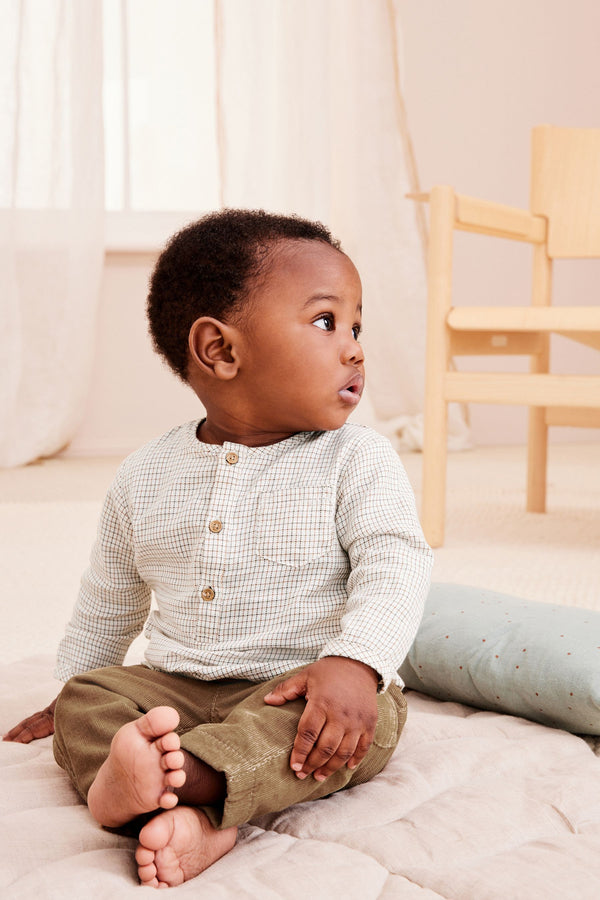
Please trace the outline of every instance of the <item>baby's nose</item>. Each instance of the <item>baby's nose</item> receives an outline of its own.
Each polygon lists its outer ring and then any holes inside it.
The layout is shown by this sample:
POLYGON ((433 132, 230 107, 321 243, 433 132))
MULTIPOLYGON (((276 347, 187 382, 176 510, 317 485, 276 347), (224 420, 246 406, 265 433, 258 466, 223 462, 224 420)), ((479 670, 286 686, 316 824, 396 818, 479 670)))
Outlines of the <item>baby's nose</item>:
POLYGON ((342 351, 342 357, 345 362, 350 362, 357 364, 364 362, 364 353, 361 345, 353 336, 351 339, 345 342, 342 351))

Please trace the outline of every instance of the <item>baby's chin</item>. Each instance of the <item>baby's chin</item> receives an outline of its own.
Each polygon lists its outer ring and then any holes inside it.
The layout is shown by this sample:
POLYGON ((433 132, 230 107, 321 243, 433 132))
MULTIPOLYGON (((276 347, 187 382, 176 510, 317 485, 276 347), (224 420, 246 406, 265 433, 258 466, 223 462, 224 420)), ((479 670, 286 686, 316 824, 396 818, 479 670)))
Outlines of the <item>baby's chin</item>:
POLYGON ((339 414, 315 419, 312 426, 303 428, 304 431, 335 431, 342 427, 346 422, 356 407, 355 405, 343 411, 339 414))

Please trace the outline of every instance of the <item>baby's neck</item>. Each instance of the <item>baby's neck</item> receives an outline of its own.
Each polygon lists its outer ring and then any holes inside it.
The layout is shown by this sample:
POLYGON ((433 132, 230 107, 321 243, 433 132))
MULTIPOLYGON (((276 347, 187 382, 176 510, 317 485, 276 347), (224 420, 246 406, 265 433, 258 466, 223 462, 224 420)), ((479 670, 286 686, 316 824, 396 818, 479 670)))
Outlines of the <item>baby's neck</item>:
POLYGON ((268 432, 253 428, 245 423, 235 423, 234 427, 227 426, 223 427, 205 418, 199 424, 196 434, 198 440, 204 443, 222 445, 227 442, 252 447, 257 447, 271 445, 282 441, 292 436, 295 432, 268 432))

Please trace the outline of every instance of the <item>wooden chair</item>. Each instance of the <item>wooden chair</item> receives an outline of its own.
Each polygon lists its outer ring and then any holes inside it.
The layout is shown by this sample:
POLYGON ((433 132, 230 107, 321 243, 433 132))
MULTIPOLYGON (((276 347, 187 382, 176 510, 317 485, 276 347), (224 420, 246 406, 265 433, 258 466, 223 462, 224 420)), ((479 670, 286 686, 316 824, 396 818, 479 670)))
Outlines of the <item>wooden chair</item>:
POLYGON ((547 426, 551 425, 600 427, 600 376, 550 375, 550 333, 557 333, 600 350, 600 294, 597 307, 551 307, 552 267, 554 259, 600 257, 600 129, 580 129, 540 126, 532 130, 531 209, 527 211, 458 195, 450 186, 435 186, 429 194, 410 195, 412 199, 430 202, 430 233, 428 257, 428 292, 422 522, 427 539, 434 548, 444 542, 448 402, 529 405, 528 452, 527 511, 546 512, 547 426), (527 242, 533 245, 532 305, 523 307, 453 307, 452 299, 453 229, 527 242), (530 373, 481 373, 453 371, 452 362, 454 355, 523 354, 531 356, 530 373))

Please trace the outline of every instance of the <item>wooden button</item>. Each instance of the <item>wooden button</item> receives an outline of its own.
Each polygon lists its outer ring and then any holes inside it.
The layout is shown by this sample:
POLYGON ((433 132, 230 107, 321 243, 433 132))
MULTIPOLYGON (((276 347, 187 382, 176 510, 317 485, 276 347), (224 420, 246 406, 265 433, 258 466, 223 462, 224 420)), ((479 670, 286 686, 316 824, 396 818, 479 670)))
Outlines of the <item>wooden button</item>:
POLYGON ((208 602, 213 600, 215 596, 215 591, 209 587, 202 590, 201 595, 203 600, 208 602))
POLYGON ((233 451, 229 451, 226 455, 225 459, 228 464, 233 465, 237 463, 239 458, 238 454, 233 451))
POLYGON ((210 522, 209 526, 209 530, 213 533, 219 533, 222 529, 223 525, 222 524, 219 520, 214 520, 210 522))

